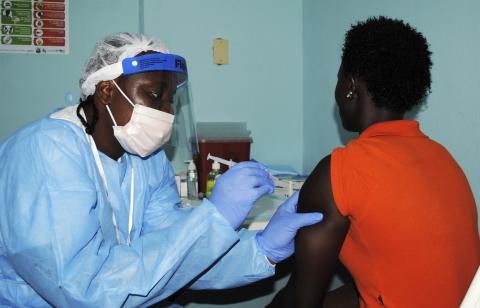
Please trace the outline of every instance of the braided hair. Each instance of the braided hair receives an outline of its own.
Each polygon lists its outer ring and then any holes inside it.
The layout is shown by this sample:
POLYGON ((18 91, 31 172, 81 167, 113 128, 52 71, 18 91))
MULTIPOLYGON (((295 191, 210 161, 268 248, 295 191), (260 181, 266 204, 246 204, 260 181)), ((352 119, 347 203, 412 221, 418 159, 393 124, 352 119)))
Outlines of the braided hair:
POLYGON ((80 120, 84 127, 87 134, 92 135, 95 129, 95 126, 99 118, 98 111, 94 103, 92 94, 84 100, 81 99, 76 111, 77 116, 80 120), (93 109, 93 118, 91 123, 88 123, 87 119, 82 116, 81 111, 82 109, 85 110, 85 107, 89 105, 91 105, 93 109))

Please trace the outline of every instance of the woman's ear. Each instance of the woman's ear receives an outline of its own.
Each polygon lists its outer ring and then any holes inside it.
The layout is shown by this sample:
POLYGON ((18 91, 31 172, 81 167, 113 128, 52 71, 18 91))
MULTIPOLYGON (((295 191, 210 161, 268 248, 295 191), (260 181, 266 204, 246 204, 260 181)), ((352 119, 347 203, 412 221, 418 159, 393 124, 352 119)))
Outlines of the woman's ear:
POLYGON ((348 98, 352 100, 356 99, 358 96, 358 82, 356 78, 352 76, 349 76, 348 79, 348 93, 350 94, 348 98))
POLYGON ((105 105, 109 105, 113 96, 113 82, 109 80, 110 81, 102 81, 97 84, 96 87, 95 95, 97 96, 99 102, 105 105))

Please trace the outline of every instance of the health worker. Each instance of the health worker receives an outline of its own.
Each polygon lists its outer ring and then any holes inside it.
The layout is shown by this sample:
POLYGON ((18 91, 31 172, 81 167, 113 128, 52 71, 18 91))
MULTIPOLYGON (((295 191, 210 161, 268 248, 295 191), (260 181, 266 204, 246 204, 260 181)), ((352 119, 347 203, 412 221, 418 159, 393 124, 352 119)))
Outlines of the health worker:
POLYGON ((0 147, 0 305, 28 307, 116 307, 146 306, 160 301, 187 285, 195 289, 229 288, 250 283, 274 275, 274 265, 293 254, 293 239, 298 228, 321 221, 321 213, 296 214, 297 195, 290 198, 277 210, 264 231, 256 234, 239 228, 256 201, 265 194, 273 192, 274 186, 265 167, 258 162, 244 162, 237 164, 219 178, 209 200, 204 198, 201 205, 193 209, 181 208, 172 166, 162 148, 174 133, 175 110, 181 110, 184 103, 180 97, 188 83, 185 59, 172 53, 158 40, 130 33, 120 33, 108 37, 98 43, 86 64, 80 81, 81 97, 79 105, 61 109, 21 129, 8 138, 0 147))

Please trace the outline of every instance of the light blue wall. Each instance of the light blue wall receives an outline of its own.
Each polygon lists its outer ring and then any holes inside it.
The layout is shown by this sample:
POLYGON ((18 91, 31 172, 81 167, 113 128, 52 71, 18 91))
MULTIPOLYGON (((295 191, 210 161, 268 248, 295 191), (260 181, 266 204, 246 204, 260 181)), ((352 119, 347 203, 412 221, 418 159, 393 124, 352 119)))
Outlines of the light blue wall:
POLYGON ((165 42, 173 52, 186 56, 192 88, 196 121, 217 121, 246 122, 253 138, 251 157, 272 164, 289 164, 301 172, 302 166, 302 100, 302 0, 245 0, 241 1, 231 0, 145 0, 145 33, 156 36, 165 42), (221 66, 212 63, 212 40, 217 37, 228 38, 230 46, 229 64, 221 66))
POLYGON ((105 0, 99 1, 93 0, 69 1, 70 25, 70 55, 46 55, 12 54, 0 53, 0 101, 2 106, 0 132, 0 141, 21 126, 46 114, 55 108, 63 106, 65 102, 65 93, 72 92, 75 101, 78 101, 79 93, 78 81, 81 70, 95 43, 102 37, 113 32, 124 31, 138 31, 138 2, 129 0, 105 0))
POLYGON ((427 135, 443 144, 455 157, 467 175, 478 203, 480 203, 480 73, 480 17, 480 0, 464 0, 452 1, 446 0, 416 1, 412 0, 398 1, 372 0, 357 1, 353 0, 340 1, 330 0, 304 0, 304 17, 303 21, 304 33, 304 107, 303 111, 304 147, 304 167, 306 172, 311 171, 319 160, 330 152, 332 148, 339 146, 348 138, 343 131, 338 129, 334 107, 334 90, 344 34, 351 24, 371 16, 381 14, 402 19, 412 24, 425 35, 430 44, 434 63, 432 71, 433 81, 431 94, 428 99, 426 108, 418 114, 418 119, 427 135))
MULTIPOLYGON (((163 39, 174 51, 185 55, 189 61, 196 115, 198 121, 245 121, 253 135, 252 157, 271 163, 289 164, 308 173, 322 157, 346 140, 335 119, 333 92, 343 36, 350 24, 372 15, 383 14, 404 19, 414 25, 427 36, 434 54, 433 85, 426 110, 418 115, 426 133, 446 146, 458 160, 468 177, 477 200, 480 200, 480 164, 476 161, 480 154, 480 106, 479 102, 480 92, 480 40, 476 39, 480 30, 480 2, 476 0, 406 1, 399 2, 378 0, 354 1, 315 0, 247 1, 221 0, 200 1, 189 0, 145 0, 145 31, 163 39), (216 36, 230 39, 230 64, 222 67, 211 64, 211 42, 216 36)), ((72 92, 76 101, 78 97, 77 81, 81 69, 95 42, 106 34, 118 31, 137 31, 142 24, 139 20, 138 1, 122 0, 84 1, 70 1, 70 54, 65 56, 43 56, 19 54, 0 54, 0 94, 2 107, 0 133, 0 140, 21 126, 64 104, 65 92, 72 92)))

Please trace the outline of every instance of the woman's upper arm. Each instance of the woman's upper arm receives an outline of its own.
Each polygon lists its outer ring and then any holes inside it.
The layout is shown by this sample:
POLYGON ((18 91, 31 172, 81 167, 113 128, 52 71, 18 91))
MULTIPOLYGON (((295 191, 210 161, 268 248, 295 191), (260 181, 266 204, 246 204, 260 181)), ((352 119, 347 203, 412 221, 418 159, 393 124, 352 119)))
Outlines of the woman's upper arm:
POLYGON ((322 222, 302 229, 298 232, 295 243, 296 249, 294 273, 292 275, 296 305, 302 307, 316 307, 320 305, 327 291, 338 257, 341 248, 349 227, 349 220, 338 211, 333 196, 330 175, 330 155, 320 161, 301 189, 298 206, 298 212, 321 212, 325 215, 322 222))

